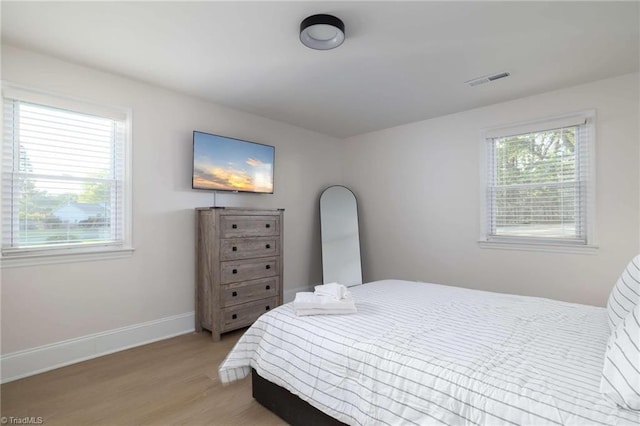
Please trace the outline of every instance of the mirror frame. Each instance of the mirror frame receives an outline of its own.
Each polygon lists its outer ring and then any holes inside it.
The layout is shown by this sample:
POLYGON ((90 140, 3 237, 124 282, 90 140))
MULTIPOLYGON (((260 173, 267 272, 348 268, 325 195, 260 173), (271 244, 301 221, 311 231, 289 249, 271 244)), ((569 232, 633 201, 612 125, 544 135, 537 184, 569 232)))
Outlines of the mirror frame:
POLYGON ((348 283, 341 283, 348 287, 363 284, 362 261, 362 250, 360 236, 360 225, 358 203, 357 198, 352 190, 343 185, 331 185, 323 190, 320 196, 319 202, 320 218, 320 228, 321 250, 322 274, 323 284, 327 284, 325 270, 325 263, 326 259, 325 250, 325 245, 323 237, 322 202, 323 198, 331 188, 341 188, 347 191, 352 196, 355 207, 355 220, 357 236, 358 264, 358 276, 356 281, 348 283))

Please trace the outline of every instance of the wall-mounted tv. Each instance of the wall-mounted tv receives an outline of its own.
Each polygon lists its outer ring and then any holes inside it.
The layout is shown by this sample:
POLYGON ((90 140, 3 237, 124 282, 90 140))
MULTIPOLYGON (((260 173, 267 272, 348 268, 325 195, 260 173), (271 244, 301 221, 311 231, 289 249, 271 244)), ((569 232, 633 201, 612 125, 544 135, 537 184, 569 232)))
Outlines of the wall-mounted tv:
POLYGON ((271 146, 202 132, 193 131, 193 164, 192 185, 193 189, 273 194, 275 148, 271 146))

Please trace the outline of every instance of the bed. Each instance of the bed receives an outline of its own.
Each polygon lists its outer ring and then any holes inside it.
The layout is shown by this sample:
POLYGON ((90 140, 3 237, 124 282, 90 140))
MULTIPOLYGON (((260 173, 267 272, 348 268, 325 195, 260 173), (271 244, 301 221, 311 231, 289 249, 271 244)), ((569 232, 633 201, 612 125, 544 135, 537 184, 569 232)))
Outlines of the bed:
MULTIPOLYGON (((287 394, 299 400, 302 416, 325 415, 337 424, 366 425, 483 424, 640 425, 640 411, 621 408, 600 393, 603 360, 610 334, 607 309, 546 299, 488 292, 419 282, 383 280, 350 288, 358 310, 358 314, 297 317, 291 304, 283 305, 264 315, 249 328, 219 367, 220 380, 225 383, 244 378, 254 370, 254 393, 256 384, 274 399, 276 408, 292 409, 287 394)), ((283 416, 294 424, 296 417, 283 416)))

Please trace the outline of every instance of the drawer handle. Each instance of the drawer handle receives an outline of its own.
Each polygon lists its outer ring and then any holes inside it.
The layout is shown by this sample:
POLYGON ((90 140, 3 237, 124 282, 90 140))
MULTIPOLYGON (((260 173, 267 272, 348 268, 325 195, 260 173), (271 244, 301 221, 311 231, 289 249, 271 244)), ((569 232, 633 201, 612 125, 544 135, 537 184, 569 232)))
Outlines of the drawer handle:
POLYGON ((236 297, 237 296, 237 292, 235 291, 232 292, 232 297, 236 297))
POLYGON ((237 319, 237 314, 232 314, 232 319, 237 319))
POLYGON ((268 249, 272 248, 271 247, 271 245, 270 244, 266 244, 265 248, 268 249))
POLYGON ((266 285, 266 290, 270 290, 270 285, 266 285))
POLYGON ((271 269, 271 265, 266 265, 266 269, 271 269))
POLYGON ((237 247, 235 246, 233 246, 232 249, 232 251, 236 252, 237 251, 237 247))
POLYGON ((232 274, 237 274, 238 270, 237 272, 237 269, 233 269, 232 272, 232 274))
POLYGON ((267 305, 265 310, 268 311, 270 310, 270 306, 268 305, 267 305))
POLYGON ((232 224, 232 229, 237 229, 238 225, 237 227, 237 224, 232 224))
POLYGON ((268 223, 264 226, 266 226, 266 228, 270 228, 270 224, 268 223))

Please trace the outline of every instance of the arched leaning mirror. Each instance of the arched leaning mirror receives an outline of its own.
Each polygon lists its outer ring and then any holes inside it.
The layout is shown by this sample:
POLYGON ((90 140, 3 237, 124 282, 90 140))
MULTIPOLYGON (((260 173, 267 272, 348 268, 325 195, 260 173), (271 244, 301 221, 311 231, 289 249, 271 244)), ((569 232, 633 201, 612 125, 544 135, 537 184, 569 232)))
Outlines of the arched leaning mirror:
POLYGON ((324 191, 320 198, 321 231, 323 276, 323 283, 336 282, 348 286, 362 284, 362 277, 359 234, 357 203, 355 196, 352 191, 343 186, 331 186, 324 191))

